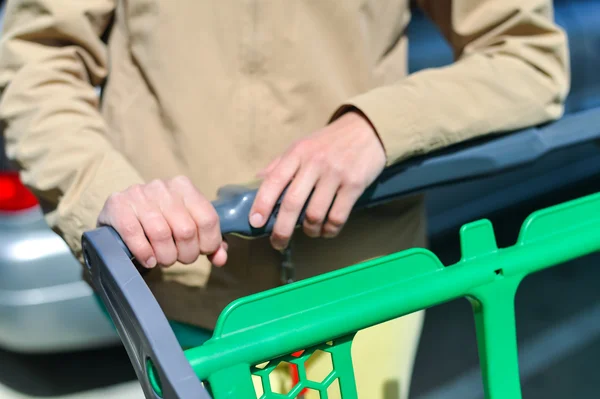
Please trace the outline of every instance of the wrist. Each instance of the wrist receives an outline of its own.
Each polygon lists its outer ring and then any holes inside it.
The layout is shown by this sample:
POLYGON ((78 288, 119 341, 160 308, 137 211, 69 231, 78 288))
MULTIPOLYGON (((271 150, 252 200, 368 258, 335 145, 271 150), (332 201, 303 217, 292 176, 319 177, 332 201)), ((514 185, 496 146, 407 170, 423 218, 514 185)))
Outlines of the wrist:
POLYGON ((349 127, 353 130, 359 131, 365 135, 369 135, 375 137, 381 146, 381 147, 385 154, 385 147, 381 139, 374 126, 366 115, 356 108, 349 109, 336 120, 344 123, 344 125, 349 127))

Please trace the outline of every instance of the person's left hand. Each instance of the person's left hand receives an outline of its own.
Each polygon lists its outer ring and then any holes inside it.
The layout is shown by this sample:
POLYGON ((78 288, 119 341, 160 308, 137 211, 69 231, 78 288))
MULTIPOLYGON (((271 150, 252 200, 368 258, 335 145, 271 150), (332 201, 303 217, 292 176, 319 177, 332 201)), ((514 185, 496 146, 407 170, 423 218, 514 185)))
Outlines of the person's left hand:
POLYGON ((272 161, 259 175, 264 179, 259 189, 250 213, 250 224, 257 229, 264 226, 278 199, 289 183, 289 187, 283 199, 271 237, 272 246, 279 251, 286 248, 290 240, 301 212, 310 194, 314 191, 307 208, 303 224, 303 230, 308 236, 329 238, 337 236, 346 222, 355 203, 369 185, 379 176, 386 164, 386 155, 380 139, 369 122, 362 115, 350 111, 329 125, 291 146, 285 154, 272 161))

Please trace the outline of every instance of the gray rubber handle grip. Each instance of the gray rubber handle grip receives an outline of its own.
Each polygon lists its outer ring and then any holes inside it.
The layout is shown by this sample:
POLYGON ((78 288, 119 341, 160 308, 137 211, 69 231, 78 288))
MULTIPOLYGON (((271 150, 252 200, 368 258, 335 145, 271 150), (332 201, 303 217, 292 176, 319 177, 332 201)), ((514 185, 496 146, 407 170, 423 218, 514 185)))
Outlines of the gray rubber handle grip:
MULTIPOLYGON (((111 227, 102 227, 84 234, 83 239, 84 254, 95 288, 106 306, 117 328, 141 383, 148 398, 157 398, 148 382, 145 359, 150 358, 159 372, 165 399, 209 398, 194 374, 182 351, 164 314, 131 259, 131 255, 116 232, 111 227)), ((418 159, 385 170, 377 181, 369 187, 357 203, 356 208, 376 205, 401 196, 438 185, 484 176, 514 168, 532 162, 553 151, 600 138, 600 108, 566 116, 557 122, 541 127, 467 143, 418 159)), ((277 213, 277 208, 264 229, 256 230, 248 224, 248 214, 257 191, 231 185, 220 191, 218 200, 213 203, 220 217, 222 232, 254 237, 268 234, 272 229, 277 213)))

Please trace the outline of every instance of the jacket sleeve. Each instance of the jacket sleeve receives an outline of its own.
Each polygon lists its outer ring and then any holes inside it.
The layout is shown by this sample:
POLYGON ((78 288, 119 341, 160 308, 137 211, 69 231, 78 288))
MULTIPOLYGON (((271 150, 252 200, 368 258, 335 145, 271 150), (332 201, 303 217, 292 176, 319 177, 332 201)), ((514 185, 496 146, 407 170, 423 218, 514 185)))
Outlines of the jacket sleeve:
POLYGON ((566 35, 553 21, 553 0, 420 0, 419 5, 437 25, 454 50, 456 62, 446 67, 420 71, 394 84, 378 88, 351 99, 336 112, 334 118, 351 108, 360 110, 370 121, 380 136, 386 151, 389 165, 409 157, 488 133, 498 133, 546 122, 561 117, 564 109, 563 104, 570 86, 569 60, 566 35))
POLYGON ((23 182, 39 196, 52 203, 55 207, 47 218, 52 228, 59 232, 77 256, 81 258, 80 238, 84 231, 95 227, 97 217, 107 197, 112 193, 143 180, 128 162, 109 142, 105 135, 107 128, 99 111, 99 100, 95 88, 105 80, 108 71, 107 49, 100 36, 107 30, 114 12, 115 0, 13 0, 8 2, 0 49, 0 118, 4 126, 7 156, 20 167, 23 182))

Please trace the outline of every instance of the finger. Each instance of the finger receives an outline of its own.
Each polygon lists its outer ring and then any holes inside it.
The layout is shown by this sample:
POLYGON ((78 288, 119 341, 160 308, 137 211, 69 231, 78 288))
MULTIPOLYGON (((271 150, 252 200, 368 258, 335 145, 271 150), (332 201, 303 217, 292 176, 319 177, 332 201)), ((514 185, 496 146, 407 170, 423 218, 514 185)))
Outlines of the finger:
POLYGON ((334 176, 328 176, 317 182, 316 187, 307 207, 303 224, 303 231, 310 237, 316 238, 321 236, 322 230, 328 213, 331 208, 340 185, 340 179, 334 176))
POLYGON ((272 233, 271 242, 274 248, 278 250, 285 249, 288 245, 297 223, 302 210, 315 186, 321 171, 317 166, 309 164, 305 167, 300 169, 296 176, 293 179, 283 198, 272 233))
POLYGON ((322 230, 322 236, 325 238, 332 238, 337 236, 340 232, 348 219, 354 205, 362 193, 361 190, 355 188, 351 188, 347 186, 341 186, 337 194, 322 230))
POLYGON ((220 267, 224 266, 226 264, 228 255, 227 254, 227 245, 224 241, 217 251, 212 254, 208 256, 209 261, 215 266, 220 267))
POLYGON ((163 214, 172 232, 177 250, 177 260, 184 264, 189 264, 194 262, 200 254, 199 235, 197 226, 190 213, 180 198, 177 198, 163 206, 163 214))
POLYGON ((291 154, 282 159, 269 175, 265 179, 260 186, 250 212, 250 223, 253 227, 258 228, 262 227, 267 222, 268 218, 271 214, 276 203, 285 188, 289 183, 297 171, 300 165, 299 159, 295 156, 291 154))
POLYGON ((98 225, 110 225, 115 229, 123 240, 128 249, 141 265, 147 268, 152 268, 156 266, 157 262, 154 252, 134 211, 128 202, 123 202, 116 198, 116 195, 108 199, 107 204, 98 219, 98 225))
POLYGON ((218 215, 212 205, 195 187, 187 178, 182 177, 174 179, 171 183, 172 187, 181 197, 185 206, 189 212, 197 227, 199 242, 199 250, 201 254, 206 255, 212 254, 218 250, 222 242, 222 238, 220 228, 218 215))
POLYGON ((159 201, 165 201, 165 197, 170 195, 161 181, 155 181, 145 186, 140 190, 136 190, 131 193, 132 199, 132 206, 141 225, 152 247, 156 257, 157 263, 164 266, 169 266, 175 263, 177 259, 177 249, 174 242, 171 229, 165 218, 159 205, 159 201))
POLYGON ((272 161, 268 164, 269 165, 257 173, 257 177, 262 178, 263 178, 269 174, 277 165, 280 161, 282 157, 277 157, 272 161))

